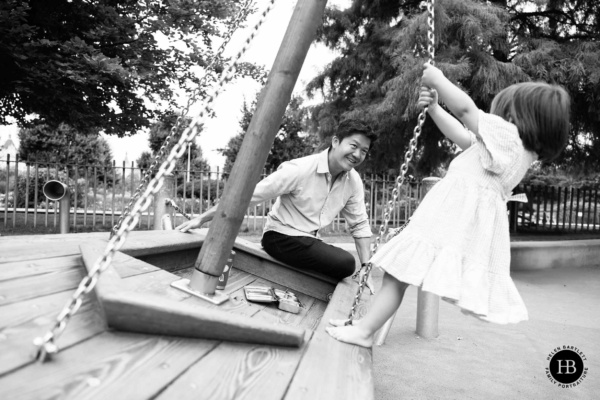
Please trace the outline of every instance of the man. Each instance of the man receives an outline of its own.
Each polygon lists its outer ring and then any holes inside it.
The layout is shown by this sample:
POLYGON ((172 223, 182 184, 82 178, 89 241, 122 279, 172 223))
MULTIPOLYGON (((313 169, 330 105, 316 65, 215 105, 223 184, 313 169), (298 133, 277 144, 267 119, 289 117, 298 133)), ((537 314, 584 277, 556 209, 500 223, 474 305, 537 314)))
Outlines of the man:
MULTIPOLYGON (((320 230, 331 223, 339 212, 344 217, 354 239, 360 261, 364 265, 370 258, 371 231, 364 201, 364 190, 361 178, 355 170, 364 160, 377 136, 366 124, 356 120, 345 120, 340 123, 328 149, 320 153, 285 162, 273 173, 258 183, 254 191, 250 206, 277 197, 272 210, 268 214, 261 243, 266 252, 274 258, 297 268, 318 271, 341 281, 355 272, 355 261, 353 256, 344 250, 320 241, 320 230)), ((217 205, 199 216, 176 227, 180 231, 185 232, 192 228, 196 228, 213 219, 217 205)), ((369 284, 372 292, 373 285, 369 284)))

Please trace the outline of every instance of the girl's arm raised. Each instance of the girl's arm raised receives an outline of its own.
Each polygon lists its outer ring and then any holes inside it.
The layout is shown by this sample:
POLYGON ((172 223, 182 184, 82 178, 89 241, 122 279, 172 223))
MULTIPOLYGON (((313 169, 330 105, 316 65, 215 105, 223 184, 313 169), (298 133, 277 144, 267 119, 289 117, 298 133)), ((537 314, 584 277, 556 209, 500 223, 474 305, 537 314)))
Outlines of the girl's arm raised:
POLYGON ((423 86, 421 89, 418 105, 422 107, 428 106, 428 113, 442 133, 449 139, 456 144, 463 150, 467 149, 471 144, 471 137, 467 130, 458 120, 448 113, 438 105, 437 93, 434 89, 430 90, 423 86))
POLYGON ((447 79, 439 69, 426 62, 422 78, 422 84, 436 90, 439 94, 440 99, 444 102, 451 112, 473 133, 478 134, 478 126, 479 110, 471 98, 464 92, 447 79))

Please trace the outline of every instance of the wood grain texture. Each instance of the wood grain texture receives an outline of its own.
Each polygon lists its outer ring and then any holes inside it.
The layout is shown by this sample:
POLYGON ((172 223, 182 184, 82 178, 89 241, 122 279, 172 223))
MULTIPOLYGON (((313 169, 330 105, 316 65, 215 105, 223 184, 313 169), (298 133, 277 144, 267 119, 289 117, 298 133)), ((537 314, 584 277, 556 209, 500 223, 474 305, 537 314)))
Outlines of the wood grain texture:
MULTIPOLYGON (((16 278, 0 281, 0 305, 4 305, 26 300, 75 288, 85 275, 80 262, 78 265, 72 262, 74 257, 68 257, 64 259, 60 257, 53 259, 53 263, 48 263, 46 271, 35 275, 25 273, 23 278, 16 278), (66 266, 61 263, 65 260, 66 266)), ((13 268, 13 263, 2 264, 2 268, 13 268)), ((24 263, 20 263, 20 268, 25 270, 24 263)), ((14 269, 18 274, 18 268, 14 269)), ((76 257, 81 260, 80 256, 76 257)))
POLYGON ((53 361, 43 364, 37 363, 6 376, 0 377, 0 399, 46 399, 53 398, 86 399, 125 399, 129 400, 153 398, 195 362, 216 346, 217 342, 210 341, 131 334, 119 332, 106 332, 73 348, 65 349, 53 361))
POLYGON ((62 257, 72 255, 79 256, 79 243, 89 240, 104 240, 108 241, 108 234, 103 232, 98 233, 65 234, 49 235, 33 235, 4 237, 0 237, 0 263, 16 262, 45 259, 55 257, 62 257))
POLYGON ((78 268, 82 265, 82 261, 80 255, 72 255, 74 256, 69 256, 41 259, 36 259, 24 261, 16 261, 0 265, 0 282, 12 279, 21 279, 28 277, 51 273, 55 273, 64 270, 68 270, 78 268))
MULTIPOLYGON (((34 338, 41 336, 52 326, 59 312, 71 297, 71 291, 68 291, 36 298, 0 307, 0 376, 24 366, 35 362, 34 357, 36 349, 33 343, 34 338)), ((61 349, 66 349, 106 330, 106 325, 105 321, 94 296, 86 296, 79 310, 70 320, 67 328, 57 342, 61 349)), ((0 395, 2 399, 10 399, 0 395)))
MULTIPOLYGON (((351 279, 347 278, 337 286, 329 305, 311 340, 307 350, 285 396, 285 400, 311 399, 345 399, 368 400, 374 398, 372 363, 372 350, 340 342, 330 337, 324 330, 330 319, 342 319, 346 318, 356 291, 356 285, 351 279)), ((367 310, 364 304, 359 311, 359 316, 367 310)), ((364 301, 368 301, 368 295, 364 295, 364 301)))
POLYGON ((223 343, 187 371, 164 391, 157 399, 162 400, 179 399, 234 400, 272 400, 281 399, 302 355, 302 349, 291 349, 269 346, 255 346, 233 343, 223 343))

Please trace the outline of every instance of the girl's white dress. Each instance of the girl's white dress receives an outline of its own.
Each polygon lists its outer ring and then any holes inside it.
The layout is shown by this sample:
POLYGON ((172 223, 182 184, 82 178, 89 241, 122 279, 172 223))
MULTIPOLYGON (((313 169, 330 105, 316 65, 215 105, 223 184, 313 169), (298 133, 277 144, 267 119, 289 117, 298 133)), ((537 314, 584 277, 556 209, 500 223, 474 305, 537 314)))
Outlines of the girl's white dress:
POLYGON ((537 155, 524 148, 516 126, 497 116, 479 111, 478 136, 472 135, 472 145, 452 161, 445 177, 434 186, 425 197, 403 231, 379 249, 371 261, 402 282, 417 286, 459 306, 462 310, 494 323, 514 323, 528 319, 527 310, 510 276, 510 243, 506 203, 511 195, 511 191, 521 180, 537 155))

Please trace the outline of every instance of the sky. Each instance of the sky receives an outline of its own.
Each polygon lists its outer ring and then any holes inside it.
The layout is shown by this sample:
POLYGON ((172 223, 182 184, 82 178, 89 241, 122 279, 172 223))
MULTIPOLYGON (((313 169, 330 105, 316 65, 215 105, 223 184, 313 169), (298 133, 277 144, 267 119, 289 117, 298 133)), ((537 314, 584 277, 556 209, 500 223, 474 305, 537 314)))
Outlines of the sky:
MULTIPOLYGON (((224 158, 216 150, 226 146, 229 139, 240 132, 239 121, 244 100, 250 103, 262 87, 250 78, 245 78, 230 82, 212 104, 216 117, 205 122, 205 128, 196 141, 203 151, 203 155, 208 161, 211 169, 222 168, 224 164, 224 158)), ((271 68, 291 17, 296 1, 278 0, 262 26, 242 60, 264 66, 267 71, 271 68)), ((307 83, 335 58, 336 54, 321 44, 313 44, 310 48, 293 93, 301 96, 307 83)), ((126 138, 104 135, 110 145, 114 157, 118 165, 124 161, 136 161, 143 151, 149 151, 147 133, 142 132, 126 138)), ((266 0, 256 0, 258 12, 248 18, 246 28, 237 30, 225 51, 225 55, 233 55, 238 51, 262 12, 270 1, 266 0)), ((8 138, 8 133, 16 142, 18 129, 14 124, 9 126, 0 126, 0 145, 8 138)), ((350 5, 351 0, 329 0, 328 5, 344 9, 350 5)), ((191 108, 191 116, 202 107, 200 103, 191 108)), ((215 48, 221 43, 214 43, 215 48)))

